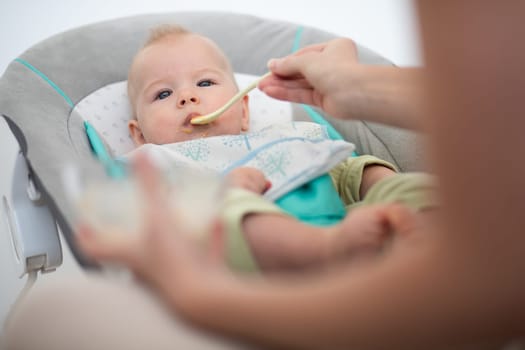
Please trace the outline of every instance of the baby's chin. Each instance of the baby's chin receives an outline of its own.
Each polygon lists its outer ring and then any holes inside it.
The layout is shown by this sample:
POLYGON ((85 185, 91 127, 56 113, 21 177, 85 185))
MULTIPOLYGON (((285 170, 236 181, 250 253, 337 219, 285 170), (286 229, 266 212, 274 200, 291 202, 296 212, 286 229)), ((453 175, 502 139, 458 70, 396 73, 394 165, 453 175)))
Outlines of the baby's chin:
POLYGON ((207 129, 200 129, 202 130, 188 128, 187 130, 179 131, 171 140, 171 142, 166 142, 169 143, 175 143, 189 141, 197 139, 200 139, 212 136, 216 136, 216 134, 211 132, 211 130, 207 129))
POLYGON ((189 128, 185 130, 181 130, 174 139, 173 143, 177 142, 181 142, 211 137, 216 136, 239 135, 241 132, 234 133, 221 131, 219 130, 215 130, 212 128, 189 128))

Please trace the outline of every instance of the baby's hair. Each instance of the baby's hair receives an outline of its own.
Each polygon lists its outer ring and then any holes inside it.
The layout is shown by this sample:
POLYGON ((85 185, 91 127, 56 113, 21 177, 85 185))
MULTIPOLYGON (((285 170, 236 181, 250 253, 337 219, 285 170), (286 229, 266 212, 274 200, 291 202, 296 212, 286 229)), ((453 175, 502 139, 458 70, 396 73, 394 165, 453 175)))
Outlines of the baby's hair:
MULTIPOLYGON (((150 29, 149 35, 141 50, 165 38, 175 36, 191 34, 191 32, 183 27, 179 25, 173 24, 163 24, 157 26, 150 29)), ((128 81, 127 89, 131 104, 132 112, 132 118, 136 120, 136 114, 135 107, 131 101, 133 95, 132 88, 128 81)), ((131 75, 128 73, 128 77, 131 75)))
POLYGON ((162 24, 151 29, 150 34, 143 47, 146 47, 156 42, 160 41, 160 40, 169 36, 178 35, 190 34, 191 32, 181 26, 174 24, 162 24))
MULTIPOLYGON (((167 38, 173 38, 178 36, 182 36, 189 35, 194 33, 179 25, 175 24, 161 24, 150 29, 150 33, 147 39, 142 47, 139 51, 143 50, 149 46, 163 40, 167 38)), ((134 93, 132 84, 130 84, 130 78, 132 70, 133 62, 128 73, 128 82, 127 89, 132 111, 132 119, 136 119, 136 113, 135 106, 133 102, 134 97, 134 93)), ((231 65, 229 61, 220 48, 217 45, 217 48, 224 57, 227 66, 229 71, 231 72, 234 84, 237 86, 237 83, 233 76, 233 71, 231 65)))

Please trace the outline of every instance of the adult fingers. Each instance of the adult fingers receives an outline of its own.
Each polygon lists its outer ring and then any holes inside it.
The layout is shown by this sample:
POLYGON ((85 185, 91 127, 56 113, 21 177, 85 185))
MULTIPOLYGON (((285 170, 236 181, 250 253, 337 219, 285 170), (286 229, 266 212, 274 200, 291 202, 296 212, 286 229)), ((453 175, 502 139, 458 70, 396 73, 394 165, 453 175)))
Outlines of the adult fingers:
POLYGON ((144 153, 138 153, 133 162, 133 169, 139 186, 144 197, 144 200, 147 201, 147 207, 151 207, 152 203, 155 206, 162 197, 162 180, 159 172, 151 162, 149 158, 144 153))
POLYGON ((384 210, 384 214, 386 219, 394 234, 404 236, 408 235, 412 233, 417 230, 418 224, 415 213, 407 207, 398 203, 394 203, 387 206, 384 210))
POLYGON ((268 86, 261 90, 269 96, 278 100, 287 101, 304 104, 319 106, 314 98, 314 91, 312 88, 306 89, 291 89, 276 85, 274 86, 268 86))
POLYGON ((302 55, 306 53, 315 52, 320 52, 324 50, 325 48, 329 43, 330 42, 324 42, 322 43, 309 45, 302 48, 291 54, 290 56, 295 56, 302 55))
POLYGON ((90 257, 99 262, 115 262, 122 263, 126 265, 135 265, 135 252, 137 244, 136 238, 123 234, 117 234, 113 232, 96 232, 90 227, 84 224, 80 224, 77 229, 77 232, 75 237, 78 244, 82 251, 90 257))
MULTIPOLYGON (((316 44, 305 47, 289 55, 279 58, 270 59, 268 62, 268 68, 274 73, 278 75, 285 76, 289 77, 295 75, 290 72, 286 73, 286 68, 292 68, 285 63, 290 62, 296 62, 297 58, 312 53, 317 53, 322 52, 326 45, 326 42, 321 44, 316 44)), ((296 71, 296 75, 300 75, 300 71, 296 71)), ((263 80, 267 80, 267 78, 263 80)))
POLYGON ((268 67, 270 71, 277 76, 290 78, 291 77, 305 76, 305 70, 311 65, 316 63, 317 52, 305 52, 300 55, 294 55, 288 56, 281 58, 271 59, 268 63, 268 67))
POLYGON ((208 254, 210 260, 213 263, 223 264, 224 262, 226 246, 224 227, 220 220, 215 220, 212 224, 210 230, 210 234, 208 254))
POLYGON ((301 77, 293 78, 284 78, 273 75, 271 75, 259 83, 258 88, 263 92, 269 96, 276 99, 301 103, 312 104, 313 100, 312 95, 314 90, 309 82, 305 79, 301 77))
POLYGON ((330 64, 335 59, 357 59, 357 46, 353 40, 346 38, 338 38, 325 43, 313 45, 304 48, 293 54, 280 58, 271 59, 268 63, 268 67, 275 75, 283 77, 305 76, 308 69, 318 64, 330 64), (324 62, 322 57, 325 57, 324 62))
POLYGON ((297 76, 299 77, 280 77, 272 74, 264 79, 259 83, 258 88, 263 91, 266 87, 277 86, 288 89, 308 89, 313 86, 303 77, 297 76))
POLYGON ((148 157, 144 154, 138 153, 134 160, 133 169, 139 186, 141 190, 142 198, 144 205, 144 228, 147 232, 148 236, 156 235, 160 232, 169 231, 173 229, 173 224, 177 219, 175 215, 168 204, 168 200, 167 196, 169 192, 167 184, 160 171, 154 165, 148 157))
POLYGON ((330 41, 329 45, 326 45, 323 51, 326 55, 343 57, 350 58, 357 58, 357 46, 353 40, 346 38, 338 38, 330 41))

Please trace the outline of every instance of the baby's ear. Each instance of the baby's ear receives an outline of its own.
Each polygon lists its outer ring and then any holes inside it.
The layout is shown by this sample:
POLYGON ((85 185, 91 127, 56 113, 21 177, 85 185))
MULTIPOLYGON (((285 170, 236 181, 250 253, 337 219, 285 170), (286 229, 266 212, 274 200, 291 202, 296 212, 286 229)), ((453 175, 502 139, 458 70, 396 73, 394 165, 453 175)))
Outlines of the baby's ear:
POLYGON ((128 127, 130 135, 134 143, 137 147, 142 145, 146 143, 144 136, 139 125, 138 120, 134 119, 132 119, 128 121, 128 127))
POLYGON ((241 124, 241 130, 244 131, 248 131, 249 129, 250 112, 249 109, 249 96, 245 95, 242 100, 242 112, 243 114, 241 124))

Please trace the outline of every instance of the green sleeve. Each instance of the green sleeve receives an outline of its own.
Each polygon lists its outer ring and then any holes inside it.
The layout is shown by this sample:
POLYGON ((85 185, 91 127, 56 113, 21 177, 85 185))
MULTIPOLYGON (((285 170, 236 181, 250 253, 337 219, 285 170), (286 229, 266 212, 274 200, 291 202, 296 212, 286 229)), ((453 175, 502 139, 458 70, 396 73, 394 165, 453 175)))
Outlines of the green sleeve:
POLYGON ((366 205, 380 203, 385 203, 398 202, 404 204, 410 208, 417 211, 436 207, 438 203, 435 193, 436 184, 434 178, 430 175, 422 173, 399 173, 381 180, 372 186, 369 190, 361 204, 366 205))
POLYGON ((352 157, 340 163, 330 171, 330 175, 337 191, 340 197, 346 206, 353 205, 361 201, 359 193, 364 168, 369 165, 381 165, 391 169, 396 172, 397 170, 394 165, 388 162, 373 156, 367 155, 362 155, 364 156, 352 157))
POLYGON ((242 220, 246 215, 251 214, 271 213, 276 214, 286 215, 280 208, 260 195, 242 189, 236 188, 228 191, 225 197, 221 211, 221 217, 225 226, 224 228, 227 235, 226 240, 226 258, 229 266, 233 269, 240 272, 257 272, 258 268, 242 229, 242 220))
POLYGON ((437 206, 438 204, 434 194, 435 190, 435 182, 433 177, 427 174, 421 173, 398 173, 381 180, 372 186, 364 198, 360 198, 359 192, 364 168, 369 165, 382 165, 395 171, 397 171, 394 165, 390 163, 373 156, 365 155, 363 156, 349 158, 335 167, 330 172, 334 185, 341 198, 349 210, 356 206, 371 204, 398 202, 402 203, 415 210, 420 210, 437 206))

